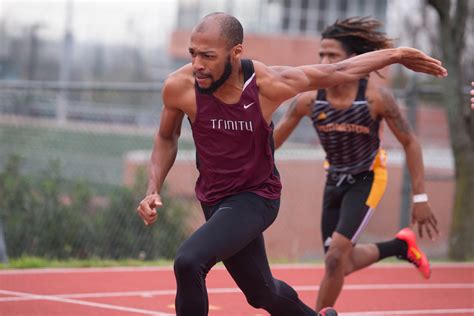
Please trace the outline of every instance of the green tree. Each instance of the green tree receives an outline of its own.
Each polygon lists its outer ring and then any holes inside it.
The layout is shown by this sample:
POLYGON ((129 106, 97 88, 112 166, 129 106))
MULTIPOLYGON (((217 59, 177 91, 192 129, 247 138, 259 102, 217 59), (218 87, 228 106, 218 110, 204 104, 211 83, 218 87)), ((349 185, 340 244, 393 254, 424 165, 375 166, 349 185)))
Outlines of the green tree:
POLYGON ((17 258, 25 255, 58 259, 81 258, 108 258, 112 259, 135 258, 147 259, 172 258, 177 248, 185 238, 187 233, 186 218, 187 211, 186 204, 178 200, 171 200, 160 211, 160 221, 151 227, 145 227, 134 211, 141 198, 138 194, 144 191, 146 183, 144 173, 140 173, 134 188, 122 187, 114 187, 104 196, 95 195, 96 190, 89 184, 80 180, 66 181, 61 174, 61 167, 59 161, 52 161, 47 169, 38 175, 25 175, 20 172, 22 159, 18 156, 10 156, 4 169, 0 174, 0 218, 3 225, 8 253, 10 257, 17 258))
POLYGON ((443 82, 443 100, 446 108, 450 130, 450 136, 454 156, 456 184, 454 207, 450 237, 449 257, 456 260, 463 260, 474 257, 474 232, 473 228, 474 222, 474 116, 469 106, 466 95, 463 89, 471 80, 466 79, 462 63, 465 44, 466 23, 473 20, 472 13, 474 6, 473 1, 463 0, 428 0, 428 4, 434 8, 439 17, 439 45, 442 49, 442 59, 450 75, 443 82))
POLYGON ((13 155, 7 160, 4 171, 0 173, 0 216, 3 224, 3 228, 7 245, 8 253, 11 257, 16 257, 21 249, 25 249, 26 245, 29 241, 28 237, 28 233, 26 229, 22 229, 22 225, 28 222, 28 213, 29 207, 28 202, 30 199, 28 195, 30 184, 27 180, 20 175, 21 157, 17 155, 13 155))
POLYGON ((164 197, 168 201, 159 211, 159 220, 153 225, 149 227, 145 226, 140 218, 136 215, 135 210, 146 188, 146 176, 143 169, 137 175, 134 186, 131 188, 124 187, 114 193, 110 198, 110 206, 101 214, 99 222, 102 227, 98 230, 104 234, 100 237, 100 244, 102 245, 101 256, 114 259, 127 258, 141 258, 146 259, 173 258, 177 248, 186 237, 187 229, 185 218, 187 213, 186 202, 166 198, 167 194, 164 191, 164 197))

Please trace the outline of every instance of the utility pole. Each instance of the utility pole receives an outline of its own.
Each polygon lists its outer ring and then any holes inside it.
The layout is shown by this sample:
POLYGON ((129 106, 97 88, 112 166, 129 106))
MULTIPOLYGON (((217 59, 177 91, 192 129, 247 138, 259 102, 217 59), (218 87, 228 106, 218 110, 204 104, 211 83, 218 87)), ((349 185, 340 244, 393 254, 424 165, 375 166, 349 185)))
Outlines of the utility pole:
POLYGON ((66 16, 64 33, 63 38, 63 44, 60 62, 60 67, 59 82, 61 87, 62 87, 59 91, 57 98, 56 113, 56 119, 59 124, 64 124, 67 120, 67 111, 68 107, 69 91, 66 84, 70 81, 71 73, 71 63, 73 51, 73 36, 71 28, 72 24, 73 12, 73 0, 69 0, 66 4, 66 16))
MULTIPOLYGON (((42 25, 38 23, 34 23, 33 25, 29 26, 26 33, 27 35, 27 54, 26 66, 24 70, 24 78, 27 80, 32 81, 36 79, 37 68, 38 64, 39 41, 37 33, 39 29, 41 29, 42 25)), ((33 99, 33 95, 31 91, 27 91, 23 103, 16 108, 16 114, 24 115, 28 115, 31 111, 30 107, 32 103, 33 99)))

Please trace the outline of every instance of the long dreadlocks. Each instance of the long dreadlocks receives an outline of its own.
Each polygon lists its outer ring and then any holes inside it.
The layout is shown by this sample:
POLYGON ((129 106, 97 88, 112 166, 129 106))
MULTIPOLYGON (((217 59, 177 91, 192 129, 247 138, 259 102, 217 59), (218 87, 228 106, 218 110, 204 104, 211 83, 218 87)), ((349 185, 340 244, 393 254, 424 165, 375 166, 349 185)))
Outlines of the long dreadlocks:
POLYGON ((355 54, 361 54, 372 51, 392 47, 392 40, 386 37, 386 33, 376 30, 383 25, 380 21, 367 17, 353 17, 342 20, 338 20, 332 25, 326 28, 322 33, 322 39, 334 39, 340 41, 342 44, 344 49, 348 55, 355 54))

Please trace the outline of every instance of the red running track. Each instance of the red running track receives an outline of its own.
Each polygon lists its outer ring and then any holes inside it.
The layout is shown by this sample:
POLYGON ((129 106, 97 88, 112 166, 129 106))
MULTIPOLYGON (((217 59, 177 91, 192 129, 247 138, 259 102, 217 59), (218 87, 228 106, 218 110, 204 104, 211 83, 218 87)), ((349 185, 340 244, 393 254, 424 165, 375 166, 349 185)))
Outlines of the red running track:
MULTIPOLYGON (((103 268, 0 270, 0 316, 39 315, 43 316, 56 315, 106 316, 115 315, 174 315, 175 280, 171 268, 146 267, 148 268, 103 268)), ((336 307, 341 316, 394 315, 474 315, 474 264, 433 264, 432 278, 428 281, 424 280, 410 264, 379 264, 351 275, 346 280, 344 288, 336 307)), ((219 266, 211 270, 207 279, 211 316, 246 316, 269 315, 265 311, 255 309, 248 305, 243 295, 224 269, 219 266)), ((322 266, 306 265, 273 265, 272 270, 275 277, 284 280, 295 288, 303 301, 312 307, 318 290, 318 285, 323 273, 322 266)))

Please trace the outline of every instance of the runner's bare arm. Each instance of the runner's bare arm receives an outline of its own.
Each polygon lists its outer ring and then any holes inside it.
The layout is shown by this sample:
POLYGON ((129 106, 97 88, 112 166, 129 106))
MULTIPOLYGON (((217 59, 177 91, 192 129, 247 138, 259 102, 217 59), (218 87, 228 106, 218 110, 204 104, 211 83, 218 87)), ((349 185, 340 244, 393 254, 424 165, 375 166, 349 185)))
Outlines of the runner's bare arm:
MULTIPOLYGON (((405 152, 407 164, 411 179, 412 190, 413 194, 422 194, 426 193, 425 189, 423 157, 421 147, 417 139, 405 118, 401 114, 399 108, 393 95, 387 88, 379 87, 377 96, 374 101, 376 107, 379 113, 385 120, 390 129, 403 147, 405 152)), ((412 216, 412 225, 417 224, 420 237, 423 237, 424 230, 430 239, 439 234, 437 224, 437 220, 428 202, 422 202, 420 203, 413 203, 412 216)))
POLYGON ((289 99, 301 92, 314 90, 330 87, 344 83, 355 81, 365 76, 371 72, 382 68, 391 64, 398 63, 416 72, 421 72, 436 76, 442 77, 447 75, 446 69, 442 67, 441 62, 428 56, 415 48, 401 48, 386 49, 369 52, 332 64, 322 64, 308 65, 296 67, 280 66, 266 66, 260 63, 256 63, 257 77, 261 95, 270 103, 269 105, 277 107, 285 100, 289 99))
POLYGON ((181 130, 181 124, 185 113, 179 107, 180 97, 181 93, 179 80, 175 78, 168 78, 165 82, 162 90, 163 106, 160 118, 159 127, 155 137, 155 140, 151 156, 150 175, 147 194, 156 193, 160 193, 163 182, 174 162, 177 154, 177 145, 181 130))
POLYGON ((137 209, 138 214, 144 221, 145 225, 153 224, 157 219, 157 215, 156 208, 162 205, 160 194, 161 189, 166 176, 174 163, 177 153, 177 145, 180 134, 182 121, 185 114, 176 106, 176 102, 179 102, 179 90, 177 90, 177 83, 172 79, 166 81, 162 90, 163 100, 163 106, 160 118, 159 128, 156 134, 149 168, 149 178, 147 192, 145 197, 140 203, 137 209))
POLYGON ((304 116, 309 116, 310 112, 310 108, 314 100, 315 92, 305 92, 285 102, 285 103, 289 103, 288 108, 281 120, 278 123, 274 130, 274 136, 275 148, 279 148, 287 139, 291 134, 304 116))

